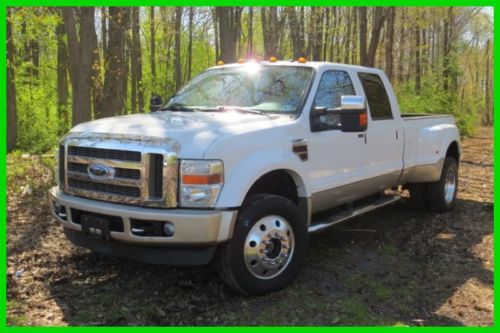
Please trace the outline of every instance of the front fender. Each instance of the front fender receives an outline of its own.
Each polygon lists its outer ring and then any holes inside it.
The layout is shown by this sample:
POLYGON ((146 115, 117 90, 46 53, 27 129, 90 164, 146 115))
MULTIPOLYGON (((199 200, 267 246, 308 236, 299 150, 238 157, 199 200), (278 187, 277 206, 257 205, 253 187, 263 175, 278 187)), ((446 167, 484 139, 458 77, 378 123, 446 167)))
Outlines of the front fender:
POLYGON ((270 150, 262 150, 254 153, 241 160, 229 170, 225 170, 225 183, 217 201, 217 208, 240 207, 251 187, 259 178, 268 173, 275 170, 286 170, 292 177, 296 184, 299 197, 310 197, 311 193, 310 187, 305 178, 305 168, 307 161, 303 162, 299 157, 291 152, 278 151, 269 149, 270 150))

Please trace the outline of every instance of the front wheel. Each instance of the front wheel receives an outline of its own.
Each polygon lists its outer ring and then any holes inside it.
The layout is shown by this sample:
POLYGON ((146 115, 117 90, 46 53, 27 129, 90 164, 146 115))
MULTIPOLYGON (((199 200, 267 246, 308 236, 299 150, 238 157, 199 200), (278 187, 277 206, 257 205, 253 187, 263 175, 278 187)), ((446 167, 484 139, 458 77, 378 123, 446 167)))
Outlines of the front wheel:
POLYGON ((245 294, 263 294, 282 289, 290 283, 297 276, 304 261, 308 247, 308 233, 305 219, 302 213, 294 203, 287 199, 279 196, 263 194, 249 197, 239 213, 232 239, 221 247, 217 260, 217 267, 224 281, 234 289, 245 294))

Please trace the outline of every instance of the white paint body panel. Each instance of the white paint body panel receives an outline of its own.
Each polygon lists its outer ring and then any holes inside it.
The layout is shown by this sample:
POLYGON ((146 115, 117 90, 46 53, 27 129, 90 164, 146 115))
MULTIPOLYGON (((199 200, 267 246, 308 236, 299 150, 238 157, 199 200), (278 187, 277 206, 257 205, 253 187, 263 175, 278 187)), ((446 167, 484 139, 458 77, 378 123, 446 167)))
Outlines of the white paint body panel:
MULTIPOLYGON (((234 112, 165 112, 108 118, 79 125, 72 131, 117 134, 134 134, 176 139, 180 146, 179 158, 202 159, 221 159, 224 164, 224 185, 218 199, 216 208, 240 207, 251 186, 264 174, 277 169, 287 170, 296 181, 299 197, 312 197, 314 202, 315 195, 365 181, 377 188, 411 182, 411 173, 403 172, 408 168, 436 163, 445 156, 447 149, 452 142, 459 142, 459 133, 452 116, 402 118, 397 101, 389 81, 381 70, 356 66, 315 62, 301 64, 294 62, 278 62, 271 64, 264 61, 264 65, 312 67, 316 72, 302 111, 298 117, 283 115, 267 116, 234 112), (366 142, 355 133, 346 133, 336 130, 312 133, 310 129, 309 116, 313 101, 322 73, 327 70, 342 70, 349 74, 358 95, 364 94, 357 72, 368 72, 380 75, 388 93, 393 113, 393 120, 373 121, 369 116, 366 142), (306 139, 308 147, 308 160, 303 161, 292 150, 292 142, 297 139, 306 139), (381 183, 369 180, 380 179, 381 183)), ((232 64, 227 66, 246 66, 243 64, 232 64)))

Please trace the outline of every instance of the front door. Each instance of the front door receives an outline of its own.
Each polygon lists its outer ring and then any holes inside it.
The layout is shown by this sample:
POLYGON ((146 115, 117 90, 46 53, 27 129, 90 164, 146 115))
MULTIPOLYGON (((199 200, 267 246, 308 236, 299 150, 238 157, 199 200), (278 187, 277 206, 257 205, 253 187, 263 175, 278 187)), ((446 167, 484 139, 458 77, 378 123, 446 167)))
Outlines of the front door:
MULTIPOLYGON (((311 112, 310 122, 311 134, 309 140, 309 158, 307 162, 309 171, 309 180, 312 187, 313 196, 312 200, 313 206, 313 212, 321 211, 356 199, 357 192, 347 191, 352 184, 359 182, 366 178, 365 164, 368 146, 365 142, 365 133, 351 133, 341 132, 339 126, 339 116, 330 114, 316 116, 311 112)), ((338 108, 340 104, 342 95, 357 95, 348 72, 337 70, 328 70, 323 73, 314 100, 313 107, 338 108)))

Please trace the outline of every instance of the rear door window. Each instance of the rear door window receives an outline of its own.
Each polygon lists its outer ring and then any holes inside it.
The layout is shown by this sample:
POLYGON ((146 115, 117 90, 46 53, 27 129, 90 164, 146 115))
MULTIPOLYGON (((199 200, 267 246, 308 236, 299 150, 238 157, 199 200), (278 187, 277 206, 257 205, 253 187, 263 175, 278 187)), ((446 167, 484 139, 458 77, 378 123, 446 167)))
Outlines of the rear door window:
POLYGON ((393 116, 389 99, 386 90, 382 81, 379 75, 370 73, 358 73, 360 80, 364 90, 369 107, 372 120, 380 120, 393 119, 393 116))

